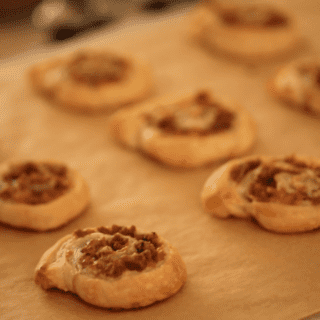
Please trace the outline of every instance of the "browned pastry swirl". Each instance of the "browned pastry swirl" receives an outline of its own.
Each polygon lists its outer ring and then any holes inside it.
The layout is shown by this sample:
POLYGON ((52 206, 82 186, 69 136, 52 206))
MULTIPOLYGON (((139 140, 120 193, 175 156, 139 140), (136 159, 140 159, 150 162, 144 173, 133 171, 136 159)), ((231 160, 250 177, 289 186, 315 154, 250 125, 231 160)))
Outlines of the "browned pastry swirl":
POLYGON ((192 94, 184 92, 152 101, 132 110, 122 110, 112 117, 110 123, 110 133, 121 143, 134 149, 139 150, 153 158, 170 166, 185 167, 195 167, 204 165, 221 159, 233 157, 246 152, 253 144, 255 140, 256 128, 255 123, 248 112, 236 103, 226 99, 213 97, 209 90, 200 90, 192 94))
POLYGON ((194 39, 212 53, 216 52, 243 62, 260 63, 266 60, 288 55, 292 51, 296 49, 300 41, 300 36, 297 30, 297 23, 292 14, 288 13, 288 7, 283 10, 278 6, 270 6, 266 4, 227 4, 222 1, 219 2, 211 0, 207 1, 201 1, 190 14, 190 21, 189 32, 194 39))
POLYGON ((176 293, 186 281, 186 267, 177 250, 155 233, 146 233, 138 232, 135 226, 125 227, 114 225, 110 227, 103 227, 83 229, 78 230, 60 240, 44 254, 36 268, 35 281, 45 289, 54 287, 76 293, 85 301, 98 306, 109 308, 133 308, 148 305, 168 297, 176 293))
POLYGON ((311 116, 320 117, 320 60, 316 57, 309 57, 307 58, 297 59, 281 67, 269 82, 267 86, 270 93, 278 99, 284 102, 289 106, 295 108, 301 112, 305 113, 311 116))
POLYGON ((202 197, 204 208, 215 216, 224 217, 232 216, 243 217, 253 217, 265 228, 278 232, 300 232, 318 228, 320 224, 319 206, 320 202, 320 160, 302 156, 295 155, 284 157, 274 157, 254 156, 230 161, 213 173, 207 181, 203 190, 202 197))
POLYGON ((7 224, 17 227, 42 231, 56 228, 61 226, 78 215, 88 206, 90 199, 90 195, 88 185, 79 173, 64 164, 51 160, 49 161, 9 161, 3 162, 0 166, 0 221, 7 224))
POLYGON ((110 111, 146 98, 152 92, 153 86, 153 79, 152 72, 149 65, 145 61, 132 56, 115 53, 107 49, 99 48, 84 48, 80 50, 59 56, 52 57, 44 61, 34 64, 27 72, 27 80, 31 88, 34 93, 52 104, 71 110, 88 113, 92 113, 104 111, 110 111))

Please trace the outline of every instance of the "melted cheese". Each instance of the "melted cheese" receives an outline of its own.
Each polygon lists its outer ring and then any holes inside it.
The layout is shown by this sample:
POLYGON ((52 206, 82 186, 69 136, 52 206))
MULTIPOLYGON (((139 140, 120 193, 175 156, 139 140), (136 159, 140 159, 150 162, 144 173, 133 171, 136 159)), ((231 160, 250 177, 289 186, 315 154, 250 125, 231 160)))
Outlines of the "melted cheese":
POLYGON ((278 90, 285 93, 288 90, 290 90, 290 95, 294 101, 298 104, 304 104, 307 102, 308 96, 315 89, 320 89, 318 82, 317 84, 317 79, 320 66, 318 62, 313 60, 309 60, 299 64, 295 63, 290 65, 279 72, 275 79, 275 85, 278 90))
POLYGON ((65 76, 65 72, 63 67, 57 67, 50 70, 46 73, 45 73, 43 81, 43 86, 47 88, 52 88, 54 87, 61 82, 61 81, 65 76))
POLYGON ((185 130, 206 130, 210 129, 216 118, 217 112, 214 108, 204 111, 201 107, 195 106, 191 107, 178 110, 175 114, 175 124, 178 129, 185 130))
POLYGON ((311 83, 309 78, 302 76, 301 75, 296 68, 292 67, 288 67, 278 74, 275 79, 275 85, 279 91, 285 91, 289 89, 295 101, 299 104, 305 104, 306 100, 305 92, 307 87, 309 87, 311 83))
POLYGON ((203 107, 193 102, 188 104, 178 105, 173 105, 169 106, 161 107, 154 109, 151 115, 154 124, 158 124, 167 117, 172 118, 175 126, 178 130, 202 130, 204 131, 209 129, 215 121, 217 114, 217 110, 214 108, 203 107))
POLYGON ((306 170, 298 174, 292 174, 285 172, 280 173, 275 176, 275 180, 277 181, 277 189, 279 190, 284 189, 288 193, 293 193, 299 190, 306 192, 310 198, 312 197, 316 197, 320 196, 320 179, 315 174, 312 170, 306 170))
MULTIPOLYGON (((283 190, 288 194, 293 194, 297 192, 305 192, 309 198, 315 198, 320 197, 320 179, 312 169, 305 169, 298 173, 292 173, 285 171, 280 172, 274 175, 274 179, 276 182, 276 190, 280 191, 283 190)), ((240 194, 249 198, 252 198, 249 192, 250 187, 252 183, 256 180, 262 169, 261 165, 255 169, 251 171, 244 177, 242 181, 238 186, 238 190, 240 194)), ((295 167, 290 164, 281 161, 274 164, 274 167, 282 168, 284 170, 293 170, 295 167)), ((313 205, 310 199, 299 201, 299 205, 313 205)))

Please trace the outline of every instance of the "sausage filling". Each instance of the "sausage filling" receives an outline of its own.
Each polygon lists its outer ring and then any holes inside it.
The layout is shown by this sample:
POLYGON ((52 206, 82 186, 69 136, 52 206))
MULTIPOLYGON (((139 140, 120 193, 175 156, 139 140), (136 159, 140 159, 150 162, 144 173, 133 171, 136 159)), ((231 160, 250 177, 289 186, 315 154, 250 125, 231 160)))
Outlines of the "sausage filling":
POLYGON ((146 121, 149 126, 156 127, 167 133, 185 135, 191 134, 206 135, 221 132, 231 128, 235 119, 235 114, 223 108, 214 102, 212 102, 207 92, 200 92, 191 100, 182 102, 176 105, 157 108, 150 113, 144 115, 146 121))
POLYGON ((158 262, 164 259, 165 255, 163 245, 160 241, 156 233, 140 234, 136 232, 135 226, 128 228, 114 225, 110 228, 101 227, 96 229, 90 229, 78 230, 73 234, 77 238, 82 238, 92 234, 92 238, 89 237, 85 244, 81 249, 81 254, 78 259, 78 263, 81 267, 83 273, 89 273, 100 278, 110 277, 115 278, 120 276, 127 270, 140 272, 144 270, 148 267, 155 267, 158 262))
POLYGON ((125 77, 128 70, 129 65, 127 60, 113 55, 104 53, 84 52, 79 52, 69 64, 68 71, 70 75, 74 80, 88 84, 94 86, 98 86, 107 83, 112 82, 116 82, 120 81, 125 77))
POLYGON ((62 165, 43 163, 28 162, 24 164, 12 166, 9 172, 4 174, 0 183, 0 199, 3 200, 35 205, 49 202, 57 198, 66 192, 70 188, 71 182, 66 167, 62 165))
POLYGON ((283 27, 287 25, 288 21, 286 17, 273 9, 268 7, 260 6, 245 6, 232 9, 227 9, 222 11, 221 16, 223 23, 234 26, 240 25, 247 26, 259 27, 263 28, 278 27, 283 27))
POLYGON ((320 167, 315 167, 309 166, 294 157, 289 157, 282 160, 275 160, 268 163, 263 163, 260 161, 252 161, 235 167, 231 172, 231 178, 237 183, 241 185, 242 192, 248 201, 271 202, 275 202, 290 205, 316 205, 320 204, 320 167))

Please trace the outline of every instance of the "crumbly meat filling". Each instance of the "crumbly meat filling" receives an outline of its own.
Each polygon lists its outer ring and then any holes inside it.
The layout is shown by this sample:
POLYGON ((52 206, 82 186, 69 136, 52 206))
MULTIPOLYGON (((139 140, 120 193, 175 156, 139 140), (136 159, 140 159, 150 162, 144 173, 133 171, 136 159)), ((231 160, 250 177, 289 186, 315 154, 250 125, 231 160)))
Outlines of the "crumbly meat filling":
POLYGON ((211 100, 209 94, 206 92, 200 92, 190 101, 185 101, 173 106, 160 107, 152 112, 144 115, 145 119, 150 126, 156 127, 168 133, 185 135, 190 134, 206 135, 223 131, 231 128, 235 119, 235 114, 223 108, 219 105, 211 100))
POLYGON ((249 161, 241 164, 237 166, 234 168, 233 169, 230 174, 231 175, 231 179, 238 183, 240 183, 246 174, 251 171, 257 168, 261 163, 261 161, 259 160, 252 160, 254 161, 249 161))
POLYGON ((103 236, 89 240, 81 250, 81 254, 78 260, 83 272, 89 272, 97 277, 110 277, 115 278, 120 276, 127 270, 136 271, 141 272, 150 266, 154 266, 160 261, 164 259, 165 254, 163 250, 163 246, 156 233, 138 234, 134 225, 129 228, 114 225, 110 228, 102 227, 95 229, 90 229, 78 230, 73 234, 77 238, 81 238, 96 232, 103 236))
POLYGON ((277 160, 267 163, 258 163, 258 161, 252 161, 235 167, 231 172, 231 179, 242 186, 243 195, 250 201, 269 202, 275 202, 290 205, 316 205, 320 204, 320 167, 310 166, 294 157, 289 157, 282 160, 277 160))
POLYGON ((221 18, 224 23, 228 25, 239 25, 259 27, 264 27, 262 28, 271 27, 282 27, 288 24, 287 18, 282 14, 271 8, 262 6, 244 6, 233 9, 226 9, 221 12, 221 18))
POLYGON ((67 168, 63 165, 44 163, 27 162, 27 163, 12 166, 8 172, 3 175, 0 184, 0 199, 3 200, 35 205, 49 202, 57 198, 66 192, 70 188, 71 182, 67 168))
POLYGON ((105 53, 87 52, 79 52, 68 65, 68 72, 72 78, 79 82, 83 82, 93 86, 97 86, 103 84, 111 82, 117 82, 122 80, 126 75, 129 65, 127 60, 123 58, 109 54, 105 53))

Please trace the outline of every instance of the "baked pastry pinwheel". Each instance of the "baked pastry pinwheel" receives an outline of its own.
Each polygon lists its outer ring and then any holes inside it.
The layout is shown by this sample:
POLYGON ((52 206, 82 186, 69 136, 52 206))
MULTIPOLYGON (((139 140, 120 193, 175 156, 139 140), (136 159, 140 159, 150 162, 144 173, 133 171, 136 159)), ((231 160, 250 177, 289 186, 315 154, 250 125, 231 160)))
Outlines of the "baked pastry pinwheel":
POLYGON ((299 155, 278 157, 266 156, 251 156, 229 161, 214 172, 207 181, 202 192, 202 201, 204 209, 214 216, 224 218, 232 216, 243 218, 253 217, 260 225, 269 230, 283 233, 302 232, 312 230, 320 227, 320 159, 299 155))
POLYGON ((295 60, 279 69, 279 70, 268 84, 268 91, 276 98, 290 106, 304 113, 314 116, 320 116, 320 60, 314 57, 310 58, 306 58, 295 60))
POLYGON ((256 128, 255 123, 247 111, 234 103, 213 98, 208 91, 201 91, 189 95, 183 94, 158 99, 136 108, 121 110, 112 116, 110 123, 110 131, 113 137, 120 143, 133 149, 138 150, 163 163, 172 166, 190 168, 200 166, 223 159, 244 154, 254 143, 256 136, 256 128))
POLYGON ((51 160, 49 161, 9 161, 5 162, 0 165, 0 221, 15 227, 31 229, 41 231, 57 228, 65 224, 77 216, 88 206, 90 199, 90 195, 88 185, 78 172, 61 163, 51 160))
POLYGON ((101 307, 117 309, 128 309, 146 306, 160 300, 166 299, 176 293, 186 281, 187 277, 186 267, 178 251, 168 242, 154 232, 146 233, 138 231, 135 226, 125 227, 114 225, 110 227, 90 228, 79 230, 60 239, 57 243, 44 253, 36 268, 35 275, 35 280, 43 289, 56 288, 75 293, 86 302, 101 307))
POLYGON ((86 113, 94 113, 102 111, 109 111, 135 102, 146 98, 151 92, 153 88, 152 72, 149 65, 133 57, 119 54, 106 49, 96 48, 84 48, 84 49, 69 53, 64 55, 53 57, 45 61, 37 63, 31 67, 27 74, 29 83, 34 92, 49 101, 66 109, 70 109, 86 113))
POLYGON ((221 1, 207 0, 209 1, 203 1, 191 12, 189 29, 192 35, 204 45, 235 57, 258 61, 257 60, 271 57, 288 52, 296 46, 300 39, 295 22, 285 12, 267 4, 225 4, 221 1))

